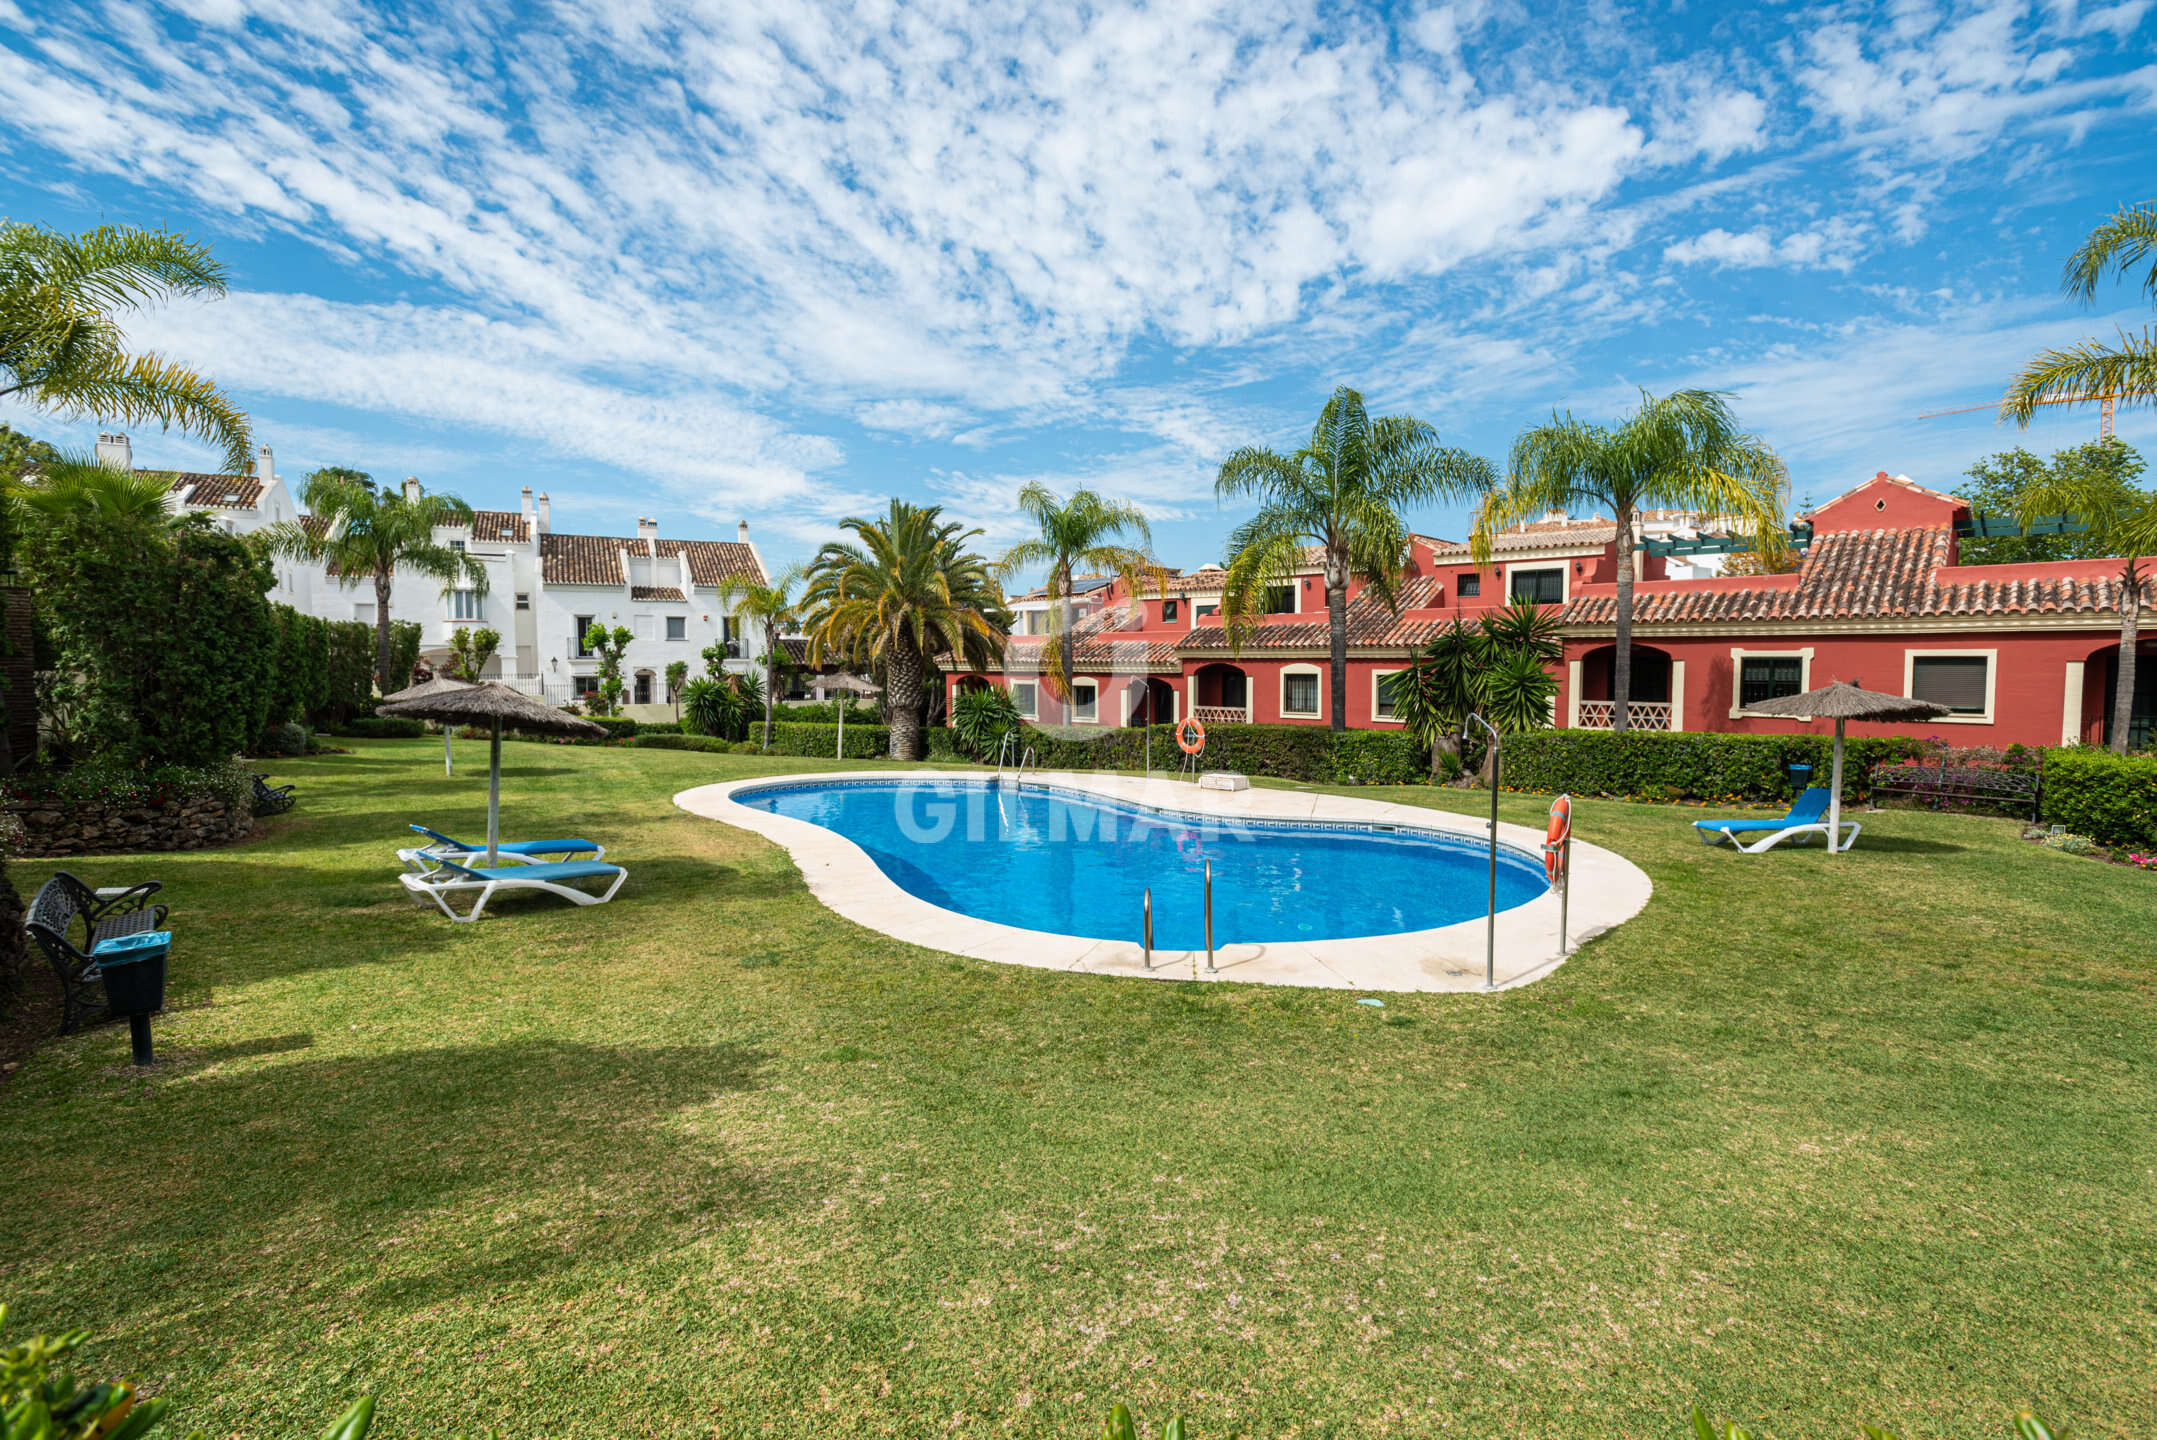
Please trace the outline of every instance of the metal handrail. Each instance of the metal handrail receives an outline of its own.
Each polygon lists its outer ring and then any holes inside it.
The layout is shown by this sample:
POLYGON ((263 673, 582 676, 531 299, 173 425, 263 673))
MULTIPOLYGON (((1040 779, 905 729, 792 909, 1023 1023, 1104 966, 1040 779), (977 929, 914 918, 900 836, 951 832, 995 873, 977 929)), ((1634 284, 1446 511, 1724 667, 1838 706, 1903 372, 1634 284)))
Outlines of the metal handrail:
POLYGON ((1498 834, 1498 799, 1501 782, 1501 742, 1499 732, 1479 714, 1472 714, 1467 718, 1483 728, 1489 737, 1492 751, 1491 796, 1491 811, 1489 823, 1489 880, 1486 943, 1486 990, 1495 990, 1495 929, 1498 834))
POLYGON ((1019 758, 1014 783, 1014 788, 1022 789, 1024 776, 1026 769, 1035 762, 1035 753, 1033 747, 1027 746, 1019 758))

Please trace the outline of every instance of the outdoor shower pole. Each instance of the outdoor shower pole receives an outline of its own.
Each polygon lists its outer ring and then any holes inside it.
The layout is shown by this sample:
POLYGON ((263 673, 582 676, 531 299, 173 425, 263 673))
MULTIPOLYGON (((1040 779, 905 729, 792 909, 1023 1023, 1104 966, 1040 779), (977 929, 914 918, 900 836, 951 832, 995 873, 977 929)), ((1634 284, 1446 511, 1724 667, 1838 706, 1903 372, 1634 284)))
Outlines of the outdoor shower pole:
POLYGON ((845 713, 851 702, 850 693, 842 698, 838 714, 838 724, 835 760, 843 760, 843 737, 845 713))
POLYGON ((1144 967, 1148 972, 1152 969, 1151 958, 1153 947, 1153 911, 1150 886, 1144 892, 1143 929, 1143 959, 1144 967))
POLYGON ((1501 741, 1498 732, 1480 714, 1471 714, 1469 719, 1483 728, 1491 740, 1491 812, 1489 824, 1489 860, 1488 905, 1486 936, 1486 990, 1495 990, 1495 926, 1498 836, 1498 797, 1502 773, 1501 741))
POLYGON ((1210 859, 1205 862, 1204 885, 1204 919, 1206 958, 1205 973, 1210 974, 1217 973, 1214 958, 1213 896, 1213 882, 1210 859))

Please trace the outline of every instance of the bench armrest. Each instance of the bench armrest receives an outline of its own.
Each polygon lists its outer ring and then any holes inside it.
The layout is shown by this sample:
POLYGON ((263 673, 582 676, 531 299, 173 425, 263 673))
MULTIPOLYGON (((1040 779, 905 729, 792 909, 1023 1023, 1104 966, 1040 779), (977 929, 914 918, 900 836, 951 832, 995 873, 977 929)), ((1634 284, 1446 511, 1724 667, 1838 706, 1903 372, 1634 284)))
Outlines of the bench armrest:
POLYGON ((149 896, 161 890, 162 882, 150 881, 129 887, 102 887, 95 892, 99 902, 93 909, 86 912, 86 917, 94 924, 97 919, 115 912, 142 908, 149 896))

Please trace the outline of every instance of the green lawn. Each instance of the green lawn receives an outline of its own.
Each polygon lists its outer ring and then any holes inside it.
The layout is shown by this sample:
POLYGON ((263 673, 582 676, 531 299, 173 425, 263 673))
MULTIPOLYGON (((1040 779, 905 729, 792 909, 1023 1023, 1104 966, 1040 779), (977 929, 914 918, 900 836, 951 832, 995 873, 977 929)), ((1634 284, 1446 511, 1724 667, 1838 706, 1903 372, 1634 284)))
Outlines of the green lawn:
MULTIPOLYGON (((812 763, 617 749, 510 746, 504 806, 513 833, 590 833, 634 873, 606 910, 530 901, 468 928, 413 907, 391 877, 404 822, 483 829, 484 746, 463 745, 457 779, 442 779, 439 743, 409 741, 283 765, 302 806, 233 851, 80 862, 92 884, 163 878, 178 937, 158 1072, 135 1078, 122 1025, 47 1044, 8 1082, 0 1206, 11 1329, 93 1326, 104 1368, 135 1373, 213 1435, 310 1435, 357 1392, 385 1398, 380 1434, 1091 1436, 1119 1397, 1151 1421, 1184 1410, 1201 1435, 1675 1436, 1695 1401, 1790 1437, 1854 1436, 1861 1418, 1915 1435, 1997 1436, 2026 1404, 2094 1435, 2148 1435, 2157 1357, 2157 878, 2027 846, 2011 822, 1911 813, 1870 816, 1858 851, 1743 857, 1694 842, 1687 811, 1584 801, 1578 830, 1642 863, 1658 886, 1649 910, 1533 987, 1501 996, 1390 996, 1381 1010, 1341 993, 1092 979, 941 957, 854 928, 812 900, 781 850, 671 807, 677 788, 812 763)), ((1474 810, 1482 797, 1412 788, 1358 794, 1474 810)), ((1540 824, 1544 801, 1508 796, 1507 818, 1540 824)), ((14 867, 26 896, 50 866, 14 867)))

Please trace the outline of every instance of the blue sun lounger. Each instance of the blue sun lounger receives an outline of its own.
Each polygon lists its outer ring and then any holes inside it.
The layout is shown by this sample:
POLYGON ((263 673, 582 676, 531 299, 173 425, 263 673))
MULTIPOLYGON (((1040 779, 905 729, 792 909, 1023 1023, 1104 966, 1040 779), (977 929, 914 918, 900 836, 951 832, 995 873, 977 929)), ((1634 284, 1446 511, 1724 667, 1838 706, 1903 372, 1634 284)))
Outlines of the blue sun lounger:
MULTIPOLYGON (((545 863, 578 857, 595 861, 604 857, 604 846, 577 837, 545 840, 501 843, 496 848, 498 858, 521 864, 545 863)), ((430 843, 420 847, 397 850, 398 857, 415 873, 428 874, 445 858, 460 859, 485 855, 486 846, 468 844, 419 824, 411 824, 411 830, 429 838, 430 843)))
MULTIPOLYGON (((1788 839, 1803 843, 1815 835, 1826 836, 1830 791, 1827 787, 1809 787, 1798 798, 1787 815, 1780 817, 1748 817, 1693 821, 1704 844, 1714 845, 1727 840, 1743 853, 1760 853, 1788 839), (1742 837, 1762 836, 1748 845, 1742 837)), ((1861 830, 1859 822, 1845 821, 1841 828, 1848 833, 1837 842, 1838 848, 1847 849, 1861 830)))
POLYGON ((599 861, 575 861, 555 863, 529 863, 489 868, 438 856, 437 868, 422 874, 405 874, 397 877, 416 901, 432 900, 453 922, 467 923, 478 919, 497 891, 540 890, 585 906, 609 902, 627 878, 626 868, 599 861), (451 893, 478 891, 470 911, 460 915, 449 904, 451 893), (611 880, 601 894, 573 887, 570 881, 611 880))

